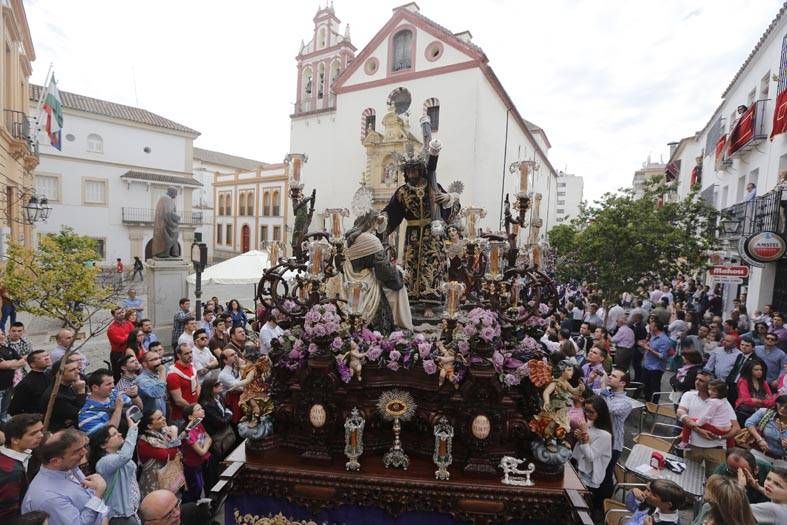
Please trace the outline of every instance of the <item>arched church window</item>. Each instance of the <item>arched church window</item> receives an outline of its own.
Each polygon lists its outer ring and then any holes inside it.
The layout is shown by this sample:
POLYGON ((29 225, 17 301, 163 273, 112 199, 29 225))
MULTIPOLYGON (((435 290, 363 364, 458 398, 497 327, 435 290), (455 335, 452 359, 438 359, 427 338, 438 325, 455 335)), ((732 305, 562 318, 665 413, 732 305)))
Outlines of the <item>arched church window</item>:
POLYGON ((428 98, 424 103, 424 111, 430 119, 431 125, 431 129, 433 132, 438 131, 439 125, 439 118, 440 106, 438 98, 428 98))
POLYGON ((341 71, 340 69, 340 65, 339 60, 334 60, 331 65, 331 75, 330 79, 331 85, 332 86, 338 77, 341 71))
POLYGON ((320 63, 318 69, 318 76, 317 95, 318 99, 322 99, 324 95, 325 68, 324 64, 320 63))
POLYGON ((312 72, 311 68, 306 68, 303 73, 302 83, 304 91, 304 98, 311 96, 312 92, 312 72))
POLYGON ((396 72, 398 71, 410 69, 412 66, 412 56, 411 51, 413 35, 412 31, 408 30, 402 30, 395 34, 393 38, 393 45, 394 47, 392 71, 396 72))
POLYGON ((362 112, 361 121, 361 140, 365 139, 366 136, 369 130, 375 130, 376 122, 376 114, 374 108, 367 108, 362 112))
POLYGON ((319 32, 318 50, 319 49, 325 48, 327 43, 326 38, 326 31, 325 27, 322 27, 319 32))

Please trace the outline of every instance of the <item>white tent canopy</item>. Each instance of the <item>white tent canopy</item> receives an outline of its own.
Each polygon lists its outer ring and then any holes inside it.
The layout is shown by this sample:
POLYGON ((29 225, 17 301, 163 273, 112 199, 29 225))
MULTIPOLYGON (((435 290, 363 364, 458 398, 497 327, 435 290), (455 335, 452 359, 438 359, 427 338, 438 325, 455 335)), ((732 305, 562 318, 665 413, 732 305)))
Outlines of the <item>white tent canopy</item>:
MULTIPOLYGON (((243 307, 253 310, 256 286, 259 282, 264 272, 269 266, 267 252, 253 250, 208 267, 202 273, 201 285, 203 303, 215 295, 223 304, 232 299, 237 299, 243 307)), ((187 278, 189 296, 194 303, 194 289, 196 285, 196 273, 192 273, 187 278)))
MULTIPOLYGON (((265 270, 269 268, 268 254, 262 251, 253 250, 208 267, 202 273, 201 286, 203 303, 215 295, 224 304, 233 299, 237 299, 242 307, 253 310, 257 286, 265 270)), ((186 278, 188 285, 189 297, 193 304, 195 301, 194 291, 196 284, 196 273, 192 273, 186 278)), ((296 271, 286 271, 283 277, 289 281, 295 278, 296 271)))

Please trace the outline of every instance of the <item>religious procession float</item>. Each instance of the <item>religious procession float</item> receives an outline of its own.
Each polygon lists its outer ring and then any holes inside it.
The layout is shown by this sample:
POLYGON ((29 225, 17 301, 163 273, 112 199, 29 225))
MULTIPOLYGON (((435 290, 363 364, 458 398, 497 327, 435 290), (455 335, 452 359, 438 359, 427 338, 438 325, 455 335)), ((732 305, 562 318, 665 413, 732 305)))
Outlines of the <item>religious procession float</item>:
POLYGON ((527 193, 530 162, 519 162, 520 188, 512 208, 506 195, 504 232, 481 232, 478 227, 485 210, 461 207, 458 191, 447 191, 437 182, 436 171, 440 143, 431 139, 428 117, 422 119, 423 151, 405 151, 398 161, 404 180, 382 210, 375 210, 359 191, 354 224, 344 231, 345 210, 326 210, 328 231, 310 231, 317 192, 307 197, 298 178, 292 181, 290 195, 295 213, 291 258, 279 257, 279 246, 271 245, 271 259, 277 262, 261 277, 257 297, 286 330, 270 352, 248 366, 256 375, 241 399, 244 415, 238 430, 247 442, 228 459, 245 462, 230 495, 236 521, 276 512, 302 517, 305 508, 317 522, 371 523, 574 523, 581 519, 576 496, 584 490, 570 464, 568 405, 571 394, 566 363, 551 363, 539 340, 558 301, 554 283, 542 269, 542 251, 538 243, 540 194, 527 193), (520 247, 516 241, 524 228, 528 242, 520 247))

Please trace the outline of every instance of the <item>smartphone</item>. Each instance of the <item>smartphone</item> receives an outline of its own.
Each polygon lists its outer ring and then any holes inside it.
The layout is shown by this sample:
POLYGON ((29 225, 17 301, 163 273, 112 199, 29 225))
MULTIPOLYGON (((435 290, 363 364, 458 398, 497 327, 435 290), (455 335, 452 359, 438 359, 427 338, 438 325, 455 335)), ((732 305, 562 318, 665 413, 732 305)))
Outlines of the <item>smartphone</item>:
POLYGON ((131 419, 137 424, 142 418, 142 412, 137 405, 133 405, 127 409, 127 416, 131 419))

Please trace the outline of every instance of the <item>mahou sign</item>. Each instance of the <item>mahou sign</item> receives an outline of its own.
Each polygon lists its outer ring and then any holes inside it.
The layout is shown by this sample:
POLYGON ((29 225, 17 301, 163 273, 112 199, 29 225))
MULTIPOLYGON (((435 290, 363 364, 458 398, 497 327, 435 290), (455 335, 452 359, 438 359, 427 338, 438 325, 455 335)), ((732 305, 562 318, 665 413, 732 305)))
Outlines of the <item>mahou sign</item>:
POLYGON ((783 257, 787 248, 787 244, 784 239, 777 233, 770 231, 765 231, 753 235, 747 239, 744 244, 745 255, 757 262, 766 263, 777 261, 783 257))
POLYGON ((727 265, 722 265, 720 266, 714 266, 710 268, 709 273, 712 277, 727 277, 746 278, 749 274, 749 269, 747 266, 727 265))

